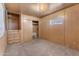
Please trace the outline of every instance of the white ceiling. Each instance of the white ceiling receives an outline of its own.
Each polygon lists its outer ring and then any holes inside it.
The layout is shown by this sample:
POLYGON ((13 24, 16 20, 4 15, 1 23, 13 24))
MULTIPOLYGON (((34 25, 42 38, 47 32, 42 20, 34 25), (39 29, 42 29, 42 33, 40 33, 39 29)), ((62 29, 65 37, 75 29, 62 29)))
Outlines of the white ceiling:
POLYGON ((42 3, 43 4, 42 9, 40 9, 41 5, 41 3, 7 3, 5 5, 8 11, 10 12, 17 13, 21 13, 33 16, 40 17, 47 15, 56 11, 57 10, 61 9, 70 5, 73 5, 71 4, 56 3, 42 3))

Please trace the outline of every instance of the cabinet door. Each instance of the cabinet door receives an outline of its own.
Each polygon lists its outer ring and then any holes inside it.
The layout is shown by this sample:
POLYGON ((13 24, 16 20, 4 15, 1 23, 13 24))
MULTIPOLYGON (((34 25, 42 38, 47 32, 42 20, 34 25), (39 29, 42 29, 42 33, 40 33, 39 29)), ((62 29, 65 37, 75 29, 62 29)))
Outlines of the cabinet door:
POLYGON ((24 20, 23 23, 23 39, 24 43, 26 41, 32 40, 32 21, 28 20, 24 20))
POLYGON ((74 48, 79 49, 79 5, 75 5, 77 6, 72 6, 72 7, 65 10, 65 42, 66 46, 74 48))

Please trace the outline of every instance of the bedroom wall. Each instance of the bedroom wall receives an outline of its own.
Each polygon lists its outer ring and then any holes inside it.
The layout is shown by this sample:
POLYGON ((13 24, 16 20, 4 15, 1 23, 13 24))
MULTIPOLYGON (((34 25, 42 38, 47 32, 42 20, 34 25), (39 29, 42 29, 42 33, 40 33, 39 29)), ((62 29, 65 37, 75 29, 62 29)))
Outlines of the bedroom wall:
POLYGON ((0 4, 0 55, 4 55, 4 52, 7 45, 7 38, 6 34, 5 21, 5 8, 3 4, 0 4))
POLYGON ((40 34, 40 38, 43 38, 51 41, 55 43, 58 43, 64 45, 64 10, 61 11, 56 13, 55 13, 51 15, 49 15, 45 17, 40 20, 39 26, 40 30, 39 28, 40 34), (52 23, 52 20, 56 20, 54 19, 58 17, 61 17, 62 19, 62 24, 50 24, 50 20, 52 23))
POLYGON ((40 35, 40 38, 43 38, 48 40, 54 43, 55 43, 67 46, 67 47, 74 48, 79 50, 79 15, 78 17, 79 13, 79 4, 72 6, 68 8, 66 8, 53 14, 47 16, 42 18, 40 21, 39 25, 40 27, 39 26, 40 29, 40 33, 39 31, 40 35), (50 24, 50 20, 56 20, 57 18, 55 17, 62 17, 62 20, 60 21, 55 21, 51 23, 50 24), (59 23, 61 24, 58 24, 59 23))

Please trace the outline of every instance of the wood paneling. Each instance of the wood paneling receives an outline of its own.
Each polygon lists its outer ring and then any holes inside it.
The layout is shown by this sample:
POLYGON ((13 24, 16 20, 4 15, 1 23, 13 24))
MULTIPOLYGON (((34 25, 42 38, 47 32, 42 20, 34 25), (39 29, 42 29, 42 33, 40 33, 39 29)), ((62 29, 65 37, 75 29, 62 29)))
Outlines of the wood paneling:
POLYGON ((20 28, 20 22, 19 15, 18 14, 8 13, 8 30, 19 30, 20 28))
POLYGON ((29 20, 25 20, 23 23, 23 40, 25 41, 32 40, 32 21, 29 20))
POLYGON ((77 49, 79 49, 79 5, 75 5, 77 6, 74 6, 65 10, 65 42, 66 46, 71 47, 77 49))
POLYGON ((33 32, 39 33, 38 32, 38 25, 33 25, 33 32))
POLYGON ((40 37, 43 38, 44 38, 51 41, 55 43, 59 43, 71 48, 74 48, 79 50, 79 4, 74 6, 73 6, 69 8, 62 10, 56 13, 50 15, 41 19, 39 23, 39 27, 40 29, 38 30, 40 30, 39 34, 40 32, 40 37), (51 27, 48 23, 50 19, 54 19, 53 18, 58 16, 63 16, 64 18, 64 23, 60 25, 61 24, 57 25, 53 25, 51 27))
POLYGON ((40 21, 40 25, 39 23, 40 30, 39 28, 40 32, 40 37, 45 38, 43 39, 47 39, 54 42, 55 43, 63 44, 64 46, 64 21, 63 24, 58 24, 50 25, 49 22, 52 18, 53 21, 55 17, 63 17, 63 22, 64 20, 64 11, 60 11, 60 12, 50 15, 46 17, 41 20, 40 21))
POLYGON ((8 42, 9 44, 16 43, 20 43, 21 37, 20 35, 22 34, 20 32, 22 31, 18 30, 8 30, 8 42))
POLYGON ((20 24, 20 19, 19 14, 9 13, 8 14, 7 25, 8 31, 7 29, 8 37, 8 43, 11 43, 9 44, 20 42, 21 38, 20 37, 21 33, 20 32, 21 27, 20 29, 21 25, 20 27, 21 22, 20 24))
POLYGON ((47 16, 56 12, 64 8, 66 8, 70 6, 77 4, 75 3, 42 3, 43 5, 42 4, 43 9, 47 8, 45 9, 47 10, 39 10, 39 11, 37 10, 42 8, 38 8, 41 6, 41 3, 18 3, 20 4, 16 3, 6 3, 5 5, 7 10, 10 12, 17 13, 23 13, 24 14, 33 16, 42 18, 43 17, 47 16), (44 8, 43 6, 44 4, 44 8))
POLYGON ((40 20, 39 19, 35 17, 28 16, 23 14, 21 14, 21 41, 22 43, 25 42, 32 40, 32 34, 33 30, 32 21, 38 20, 36 21, 40 20))

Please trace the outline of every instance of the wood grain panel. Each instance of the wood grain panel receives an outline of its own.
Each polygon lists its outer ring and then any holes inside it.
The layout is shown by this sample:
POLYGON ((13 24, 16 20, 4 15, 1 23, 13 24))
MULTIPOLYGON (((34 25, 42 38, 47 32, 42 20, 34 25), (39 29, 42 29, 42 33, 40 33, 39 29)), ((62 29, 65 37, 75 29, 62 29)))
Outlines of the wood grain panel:
POLYGON ((21 41, 22 43, 28 41, 32 40, 32 34, 33 30, 32 21, 39 21, 40 18, 35 17, 26 15, 25 14, 21 14, 21 41))
POLYGON ((50 15, 44 18, 43 17, 41 21, 40 19, 40 37, 44 38, 51 41, 55 43, 63 44, 64 46, 64 21, 63 24, 60 24, 50 25, 49 22, 51 19, 54 20, 54 17, 63 17, 63 22, 64 20, 64 11, 60 11, 60 12, 50 15))
POLYGON ((39 24, 40 30, 39 28, 40 32, 40 37, 43 38, 44 38, 53 42, 54 43, 59 43, 64 45, 65 43, 65 46, 72 48, 78 49, 79 51, 79 4, 76 5, 71 7, 58 12, 50 15, 41 19, 39 24), (49 20, 53 19, 54 17, 58 17, 59 16, 63 16, 64 18, 64 23, 60 25, 54 25, 50 26, 49 24, 49 20))
POLYGON ((8 24, 7 22, 8 26, 8 30, 19 30, 20 28, 20 23, 19 14, 8 13, 8 24))
POLYGON ((79 5, 75 5, 77 6, 74 6, 65 10, 65 42, 66 46, 71 47, 77 49, 79 49, 79 5))
POLYGON ((32 40, 32 21, 29 20, 25 20, 23 23, 23 40, 25 41, 32 40))
MULTIPOLYGON (((51 27, 50 25, 50 38, 53 42, 63 44, 64 46, 64 21, 62 24, 56 24, 51 27)), ((62 12, 56 14, 59 14, 54 17, 63 17, 62 20, 63 18, 63 22, 64 20, 64 11, 60 11, 62 12)))
POLYGON ((21 33, 20 32, 22 31, 18 30, 8 30, 8 42, 9 44, 16 43, 20 43, 21 38, 20 40, 21 35, 20 37, 21 33))
POLYGON ((49 37, 48 38, 49 34, 48 30, 49 32, 48 28, 49 30, 48 25, 48 20, 43 20, 43 19, 39 21, 39 37, 44 39, 48 39, 49 37))

